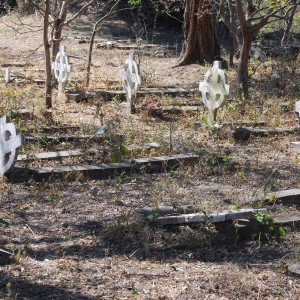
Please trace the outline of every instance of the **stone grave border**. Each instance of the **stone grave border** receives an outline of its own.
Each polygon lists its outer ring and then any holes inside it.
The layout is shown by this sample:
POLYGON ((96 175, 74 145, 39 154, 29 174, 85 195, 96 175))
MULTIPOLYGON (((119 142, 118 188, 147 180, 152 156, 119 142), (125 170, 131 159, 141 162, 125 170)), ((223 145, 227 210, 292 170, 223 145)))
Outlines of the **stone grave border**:
MULTIPOLYGON (((66 95, 69 101, 79 102, 88 100, 89 98, 100 97, 106 100, 106 101, 110 101, 116 97, 119 97, 121 101, 126 101, 126 92, 122 90, 103 90, 86 92, 82 91, 75 91, 67 90, 66 95)), ((194 89, 190 89, 182 87, 145 87, 137 91, 137 97, 149 95, 155 95, 161 97, 165 95, 176 96, 192 96, 199 92, 194 89)))
POLYGON ((170 156, 164 156, 148 158, 143 158, 133 159, 129 162, 104 164, 94 165, 80 164, 69 166, 60 166, 48 168, 47 167, 34 169, 26 168, 21 168, 15 167, 11 172, 6 175, 9 181, 13 183, 28 181, 30 179, 38 182, 42 182, 51 179, 62 179, 66 176, 76 176, 79 172, 85 177, 91 179, 107 179, 124 174, 132 174, 145 172, 148 173, 155 173, 177 168, 181 166, 193 164, 199 162, 201 156, 191 153, 189 154, 181 154, 170 156))
POLYGON ((277 135, 282 134, 299 134, 300 132, 300 126, 284 126, 280 127, 243 127, 235 128, 231 133, 232 137, 237 141, 245 141, 249 140, 250 136, 259 137, 265 137, 277 135))

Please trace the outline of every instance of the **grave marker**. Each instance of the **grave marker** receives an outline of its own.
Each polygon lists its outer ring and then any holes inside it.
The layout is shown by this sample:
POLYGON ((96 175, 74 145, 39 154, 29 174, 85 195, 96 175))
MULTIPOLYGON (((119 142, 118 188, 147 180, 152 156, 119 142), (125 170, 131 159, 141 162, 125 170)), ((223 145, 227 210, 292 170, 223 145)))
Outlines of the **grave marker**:
POLYGON ((226 74, 220 67, 220 61, 214 61, 212 68, 207 71, 203 82, 200 82, 199 89, 202 95, 202 99, 205 105, 209 110, 208 124, 211 128, 215 125, 216 113, 218 107, 223 103, 225 95, 229 95, 229 86, 227 83, 227 78, 226 74))
POLYGON ((140 88, 142 83, 142 79, 140 73, 139 65, 136 62, 132 53, 130 53, 128 59, 125 60, 125 62, 124 66, 122 70, 122 82, 123 88, 126 93, 127 97, 127 100, 128 112, 131 113, 133 112, 133 101, 137 94, 138 89, 140 88))
POLYGON ((58 89, 59 93, 64 90, 63 89, 65 84, 68 80, 71 70, 71 66, 69 63, 69 59, 67 54, 66 53, 66 47, 61 45, 60 50, 57 54, 52 66, 55 79, 58 81, 58 89))
POLYGON ((18 149, 21 145, 21 135, 18 135, 14 123, 9 123, 9 119, 5 116, 0 119, 0 177, 7 173, 13 168, 17 158, 18 149))
POLYGON ((253 57, 254 60, 258 60, 265 61, 267 57, 265 52, 262 49, 262 45, 260 43, 252 42, 251 44, 251 48, 250 52, 253 57))
POLYGON ((298 117, 300 120, 300 100, 297 100, 295 103, 295 113, 298 117))
POLYGON ((5 71, 5 79, 4 77, 5 83, 9 83, 11 79, 11 69, 10 68, 6 68, 5 71))

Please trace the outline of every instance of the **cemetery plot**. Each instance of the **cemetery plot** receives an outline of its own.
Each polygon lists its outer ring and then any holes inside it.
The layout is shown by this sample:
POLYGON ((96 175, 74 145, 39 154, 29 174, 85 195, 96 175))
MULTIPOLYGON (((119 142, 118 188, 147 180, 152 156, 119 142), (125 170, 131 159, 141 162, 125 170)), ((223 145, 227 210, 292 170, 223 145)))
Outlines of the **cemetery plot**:
MULTIPOLYGON (((235 299, 299 297, 298 279, 290 274, 296 270, 300 244, 299 171, 299 156, 289 145, 298 141, 298 127, 293 108, 295 103, 294 90, 284 90, 284 98, 277 98, 276 84, 272 80, 272 66, 279 61, 250 59, 249 69, 256 70, 250 81, 250 101, 238 98, 234 70, 223 71, 197 64, 173 68, 178 58, 173 52, 162 58, 157 55, 158 48, 141 49, 138 58, 143 83, 136 92, 134 74, 126 75, 126 88, 133 86, 133 107, 138 114, 128 114, 124 109, 128 94, 121 87, 121 69, 132 49, 119 49, 120 42, 107 43, 103 49, 94 49, 90 87, 84 87, 88 43, 79 44, 77 40, 66 38, 62 42, 67 48, 74 67, 72 81, 68 80, 66 92, 58 97, 55 89, 52 111, 45 111, 44 97, 37 87, 26 80, 19 85, 1 83, 1 116, 10 115, 11 121, 20 132, 10 134, 11 140, 2 135, 2 148, 11 153, 19 144, 18 134, 22 134, 24 142, 17 153, 15 165, 1 180, 0 249, 0 272, 0 298, 18 297, 42 299, 51 298, 133 298, 199 298, 202 294, 214 299, 229 298, 235 299), (248 143, 234 143, 231 131, 237 127, 244 131, 248 143), (211 102, 218 102, 224 96, 226 100, 218 108, 218 116, 211 102), (20 112, 21 107, 30 110, 25 115, 20 112), (230 84, 230 98, 226 95, 230 84), (263 138, 249 138, 263 135, 263 138)), ((32 53, 21 54, 23 43, 31 41, 10 30, 10 38, 20 46, 8 48, 24 57, 32 53)), ((33 63, 32 69, 43 68, 42 49, 37 49, 28 60, 33 63)), ((296 67, 293 77, 281 76, 280 81, 297 81, 300 69, 296 67)), ((0 22, 1 43, 6 43, 7 28, 0 22)), ((1 59, 13 62, 8 50, 1 59)), ((67 37, 73 35, 71 26, 64 31, 67 37)), ((27 76, 30 72, 27 67, 22 71, 27 76)))
MULTIPOLYGON (((69 166, 56 166, 36 169, 24 168, 16 168, 8 174, 8 179, 12 182, 22 182, 32 180, 40 182, 44 182, 50 179, 58 179, 71 178, 76 179, 76 177, 94 179, 107 179, 116 177, 122 174, 132 175, 134 173, 149 173, 162 172, 170 170, 174 170, 185 165, 193 164, 199 160, 199 156, 192 154, 182 154, 178 155, 161 157, 146 158, 132 159, 129 163, 123 162, 125 163, 100 164, 96 165, 78 164, 74 164, 69 166)), ((55 158, 67 156, 67 152, 63 152, 62 155, 56 155, 55 158)), ((40 154, 28 158, 39 159, 40 154)), ((47 154, 48 158, 54 158, 54 154, 47 154)))

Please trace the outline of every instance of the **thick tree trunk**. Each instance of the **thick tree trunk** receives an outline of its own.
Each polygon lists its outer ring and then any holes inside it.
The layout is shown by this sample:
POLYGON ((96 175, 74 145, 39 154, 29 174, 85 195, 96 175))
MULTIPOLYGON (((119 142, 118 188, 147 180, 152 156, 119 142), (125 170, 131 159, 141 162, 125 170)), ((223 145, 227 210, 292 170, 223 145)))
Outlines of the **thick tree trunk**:
POLYGON ((179 66, 195 63, 202 63, 205 61, 212 64, 215 59, 219 59, 220 53, 220 48, 216 38, 215 29, 216 19, 214 13, 212 13, 213 0, 186 0, 184 19, 184 30, 185 38, 183 50, 178 63, 179 66))
POLYGON ((239 86, 241 92, 247 100, 249 98, 248 81, 248 66, 250 50, 251 49, 252 35, 247 35, 246 33, 243 38, 243 42, 240 48, 240 53, 239 62, 237 70, 237 82, 239 86))

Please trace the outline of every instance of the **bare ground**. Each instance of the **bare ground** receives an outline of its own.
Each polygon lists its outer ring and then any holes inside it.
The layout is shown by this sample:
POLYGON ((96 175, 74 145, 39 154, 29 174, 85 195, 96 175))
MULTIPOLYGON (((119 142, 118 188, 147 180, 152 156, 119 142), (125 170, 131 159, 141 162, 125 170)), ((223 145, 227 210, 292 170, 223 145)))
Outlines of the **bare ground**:
MULTIPOLYGON (((124 160, 139 157, 181 153, 192 150, 203 155, 201 162, 193 166, 184 166, 170 173, 122 176, 104 181, 84 180, 80 176, 74 180, 53 180, 47 183, 11 184, 2 180, 0 217, 9 222, 9 227, 1 229, 0 248, 15 253, 12 263, 0 267, 0 294, 3 299, 300 299, 300 279, 288 275, 286 267, 299 259, 300 234, 297 230, 290 232, 282 239, 266 238, 230 239, 211 225, 191 227, 183 226, 166 228, 154 227, 134 221, 133 212, 137 207, 167 205, 173 206, 190 205, 200 206, 206 212, 227 210, 232 208, 258 205, 251 200, 253 195, 299 187, 299 161, 289 148, 289 142, 298 140, 296 133, 263 138, 251 138, 247 144, 236 144, 227 130, 220 130, 219 134, 211 135, 203 127, 197 130, 194 125, 202 120, 204 109, 193 114, 186 113, 161 119, 152 117, 147 112, 128 116, 119 100, 107 103, 100 99, 84 103, 66 102, 64 97, 55 98, 52 121, 44 117, 43 90, 32 83, 13 84, 1 86, 1 105, 3 115, 12 109, 27 108, 35 112, 30 119, 14 119, 23 133, 38 132, 41 125, 75 124, 81 127, 79 134, 92 132, 94 127, 113 121, 115 131, 125 135, 127 146, 157 141, 162 145, 160 149, 134 151, 124 155, 124 160), (229 162, 224 164, 216 163, 215 157, 224 154, 229 162)), ((268 80, 270 71, 278 62, 270 61, 256 74, 256 86, 252 90, 254 101, 245 105, 247 114, 240 114, 241 102, 235 99, 234 71, 228 71, 232 87, 232 100, 218 114, 219 121, 244 120, 265 120, 270 127, 295 123, 292 103, 297 96, 288 94, 283 98, 275 98, 277 91, 268 80), (289 102, 292 108, 283 113, 280 108, 280 102, 289 102), (256 108, 263 103, 263 111, 256 108)), ((41 32, 34 34, 24 32, 24 26, 18 26, 15 16, 1 18, 0 50, 2 63, 15 61, 31 63, 27 70, 17 69, 29 78, 39 76, 34 69, 43 68, 43 54, 41 32)), ((178 56, 173 50, 162 55, 156 51, 140 53, 141 67, 145 86, 196 86, 208 68, 198 65, 173 68, 178 56)), ((129 51, 95 49, 93 60, 94 65, 91 90, 120 86, 120 69, 129 51)), ((78 39, 70 38, 65 41, 74 69, 68 88, 84 90, 85 67, 88 44, 79 44, 78 39)), ((73 159, 73 163, 87 160, 91 163, 110 162, 111 145, 87 144, 84 148, 97 147, 96 156, 73 159)), ((146 97, 139 100, 146 103, 172 104, 176 101, 202 101, 197 94, 191 98, 146 97)), ((56 149, 53 145, 23 146, 22 153, 56 149)), ((274 205, 271 214, 289 214, 299 208, 274 205)), ((33 160, 29 166, 54 165, 58 163, 33 160)), ((78 29, 68 30, 68 37, 86 34, 78 29)), ((39 24, 38 20, 27 18, 26 22, 39 24)), ((70 164, 70 160, 62 160, 59 164, 70 164)), ((296 81, 296 78, 287 77, 286 81, 296 81)))

